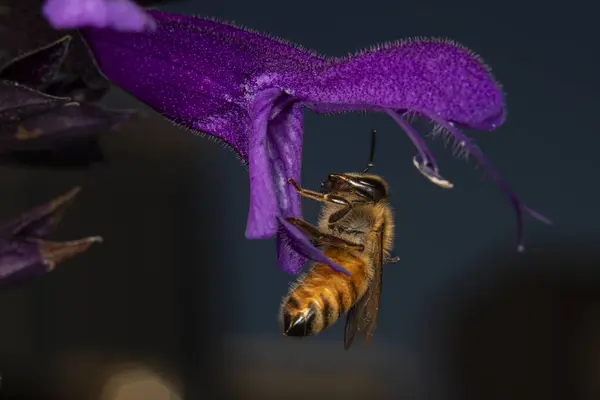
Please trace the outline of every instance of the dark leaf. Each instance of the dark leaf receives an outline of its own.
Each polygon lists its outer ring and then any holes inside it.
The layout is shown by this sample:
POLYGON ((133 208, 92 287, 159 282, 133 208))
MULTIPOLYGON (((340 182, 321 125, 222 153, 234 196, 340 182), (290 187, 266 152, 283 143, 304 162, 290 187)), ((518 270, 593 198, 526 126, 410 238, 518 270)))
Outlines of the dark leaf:
POLYGON ((40 10, 42 2, 39 0, 3 0, 0 11, 0 65, 5 65, 13 59, 54 42, 61 38, 66 33, 53 30, 41 15, 40 10))
POLYGON ((69 52, 70 44, 72 40, 71 36, 64 36, 55 42, 24 54, 10 61, 7 65, 0 67, 0 79, 17 82, 39 90, 45 89, 57 76, 69 52))
POLYGON ((31 115, 37 114, 66 104, 70 101, 68 98, 61 98, 48 95, 14 82, 0 80, 0 122, 5 123, 12 121, 16 121, 31 115))
POLYGON ((71 141, 100 134, 118 125, 133 116, 134 112, 125 110, 110 110, 94 105, 71 102, 43 113, 30 116, 19 121, 10 122, 0 126, 0 154, 17 151, 38 151, 49 150, 63 147, 71 141))
POLYGON ((58 80, 55 84, 45 90, 46 93, 58 96, 67 96, 72 98, 77 101, 96 101, 103 97, 110 87, 110 82, 102 75, 97 66, 93 56, 87 45, 82 38, 79 32, 73 32, 73 38, 70 52, 63 65, 62 71, 62 79, 58 80))
POLYGON ((80 35, 78 31, 59 31, 52 28, 41 14, 42 0, 2 0, 0 7, 0 65, 6 65, 16 59, 35 52, 67 36, 71 37, 70 49, 60 69, 58 80, 51 85, 45 92, 52 95, 72 97, 79 101, 93 101, 99 99, 109 89, 110 84, 99 71, 89 50, 80 35), (72 95, 73 90, 78 97, 72 95))

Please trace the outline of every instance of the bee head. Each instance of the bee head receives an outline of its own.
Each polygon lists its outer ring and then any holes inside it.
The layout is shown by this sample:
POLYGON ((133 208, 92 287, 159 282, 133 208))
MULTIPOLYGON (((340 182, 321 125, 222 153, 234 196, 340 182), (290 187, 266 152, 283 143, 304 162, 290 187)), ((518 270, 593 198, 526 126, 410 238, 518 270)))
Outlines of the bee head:
POLYGON ((386 182, 378 176, 374 175, 368 175, 367 172, 374 166, 374 162, 376 139, 376 130, 372 129, 369 161, 366 168, 360 173, 334 174, 329 174, 328 179, 321 183, 321 192, 324 193, 352 194, 368 202, 377 202, 388 197, 388 187, 386 182))
POLYGON ((383 179, 375 175, 358 174, 329 174, 328 179, 321 183, 321 192, 326 193, 353 194, 368 201, 376 202, 388 197, 388 190, 387 185, 383 179))

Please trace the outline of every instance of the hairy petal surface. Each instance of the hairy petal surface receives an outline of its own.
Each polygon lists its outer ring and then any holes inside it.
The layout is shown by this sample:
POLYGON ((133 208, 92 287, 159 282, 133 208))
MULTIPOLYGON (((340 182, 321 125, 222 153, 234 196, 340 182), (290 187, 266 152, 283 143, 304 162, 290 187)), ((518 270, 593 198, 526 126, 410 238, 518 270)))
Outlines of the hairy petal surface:
POLYGON ((270 238, 277 232, 277 222, 276 218, 279 212, 279 207, 275 185, 275 177, 273 169, 271 151, 268 134, 269 121, 274 104, 281 93, 278 89, 259 92, 254 100, 251 113, 252 128, 249 143, 249 158, 250 198, 250 207, 246 229, 246 237, 252 239, 259 239, 270 238))
POLYGON ((188 129, 215 137, 234 149, 242 160, 248 161, 248 145, 251 128, 250 113, 255 94, 261 90, 276 87, 270 84, 283 75, 294 75, 307 72, 324 63, 324 59, 310 52, 267 36, 248 30, 211 20, 173 14, 152 10, 150 14, 157 20, 157 31, 149 33, 127 33, 104 29, 84 29, 83 33, 103 73, 118 86, 169 119, 188 129))
POLYGON ((316 111, 353 111, 357 109, 377 109, 408 110, 414 112, 426 111, 447 120, 465 124, 474 129, 492 130, 503 124, 505 117, 503 91, 482 59, 466 48, 452 41, 435 39, 414 39, 377 47, 346 58, 333 60, 324 72, 320 73, 310 80, 299 78, 293 85, 297 96, 312 103, 316 111))

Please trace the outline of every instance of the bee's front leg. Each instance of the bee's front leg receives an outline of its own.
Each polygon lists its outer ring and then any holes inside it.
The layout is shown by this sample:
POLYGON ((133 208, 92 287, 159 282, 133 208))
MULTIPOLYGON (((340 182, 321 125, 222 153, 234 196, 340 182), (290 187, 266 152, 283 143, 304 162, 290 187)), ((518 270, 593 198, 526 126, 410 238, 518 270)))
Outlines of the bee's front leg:
POLYGON ((330 203, 344 206, 350 208, 353 204, 346 199, 340 196, 329 194, 324 194, 310 190, 301 188, 294 179, 290 178, 289 177, 288 181, 295 189, 301 196, 325 203, 330 203))
POLYGON ((361 244, 357 244, 338 237, 333 235, 321 232, 317 227, 301 219, 292 217, 289 217, 285 219, 294 225, 304 233, 309 238, 315 243, 319 244, 339 247, 350 250, 359 251, 364 251, 364 246, 361 244))
POLYGON ((334 225, 347 215, 353 208, 354 204, 343 197, 331 194, 324 194, 302 188, 291 178, 287 180, 301 196, 325 203, 329 203, 343 206, 343 208, 333 213, 330 217, 328 223, 330 227, 334 225))

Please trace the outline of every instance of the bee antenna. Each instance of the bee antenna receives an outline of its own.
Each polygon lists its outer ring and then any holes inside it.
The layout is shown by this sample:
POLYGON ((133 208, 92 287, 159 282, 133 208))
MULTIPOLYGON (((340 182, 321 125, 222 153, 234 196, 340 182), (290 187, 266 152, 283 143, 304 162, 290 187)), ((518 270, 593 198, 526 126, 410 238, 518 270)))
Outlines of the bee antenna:
POLYGON ((368 172, 374 165, 375 150, 376 144, 376 133, 377 133, 375 129, 373 129, 371 133, 371 143, 369 161, 366 168, 361 172, 365 173, 368 172))

